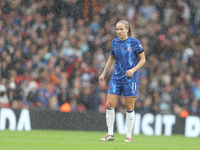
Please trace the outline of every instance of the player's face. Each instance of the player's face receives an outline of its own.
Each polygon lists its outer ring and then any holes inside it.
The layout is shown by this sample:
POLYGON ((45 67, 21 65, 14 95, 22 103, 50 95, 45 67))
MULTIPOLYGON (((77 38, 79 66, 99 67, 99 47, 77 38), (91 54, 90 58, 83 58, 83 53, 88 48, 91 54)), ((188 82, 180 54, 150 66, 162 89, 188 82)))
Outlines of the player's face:
POLYGON ((127 35, 128 31, 128 28, 127 30, 124 23, 120 23, 120 22, 116 24, 116 32, 118 36, 120 39, 121 40, 126 40, 128 37, 128 33, 127 35))

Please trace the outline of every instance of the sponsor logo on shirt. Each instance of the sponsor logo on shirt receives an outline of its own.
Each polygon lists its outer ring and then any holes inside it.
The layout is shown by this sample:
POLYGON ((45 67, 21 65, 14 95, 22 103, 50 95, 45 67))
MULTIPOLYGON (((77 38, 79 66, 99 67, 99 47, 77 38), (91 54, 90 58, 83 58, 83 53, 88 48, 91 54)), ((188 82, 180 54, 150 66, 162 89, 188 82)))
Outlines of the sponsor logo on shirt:
POLYGON ((143 47, 140 43, 139 48, 142 49, 143 49, 143 47))
POLYGON ((135 90, 133 91, 131 92, 134 93, 137 91, 135 90))

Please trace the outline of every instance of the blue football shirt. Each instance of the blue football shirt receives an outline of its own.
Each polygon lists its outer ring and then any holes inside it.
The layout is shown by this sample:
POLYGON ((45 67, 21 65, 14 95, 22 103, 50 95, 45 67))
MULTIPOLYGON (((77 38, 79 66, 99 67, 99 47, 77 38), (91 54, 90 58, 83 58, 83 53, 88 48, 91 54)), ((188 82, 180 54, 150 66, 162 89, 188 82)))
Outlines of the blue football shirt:
POLYGON ((144 51, 142 46, 139 40, 136 39, 131 37, 128 37, 126 40, 122 41, 118 38, 113 39, 111 49, 111 55, 115 57, 115 68, 111 78, 111 80, 116 80, 123 83, 133 82, 137 82, 138 80, 138 71, 135 72, 132 76, 133 77, 126 77, 125 74, 127 70, 134 68, 137 64, 139 60, 138 54, 142 53, 144 51))

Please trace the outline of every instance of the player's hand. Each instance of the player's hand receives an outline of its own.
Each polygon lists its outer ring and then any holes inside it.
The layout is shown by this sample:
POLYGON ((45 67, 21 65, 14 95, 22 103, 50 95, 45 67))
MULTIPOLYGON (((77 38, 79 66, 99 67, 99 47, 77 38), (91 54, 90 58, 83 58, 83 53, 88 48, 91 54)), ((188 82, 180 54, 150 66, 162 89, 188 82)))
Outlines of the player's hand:
POLYGON ((125 76, 130 77, 133 75, 134 71, 133 69, 129 69, 131 70, 127 70, 125 76))
POLYGON ((99 81, 102 82, 103 82, 104 78, 105 78, 105 74, 102 73, 99 78, 99 81))

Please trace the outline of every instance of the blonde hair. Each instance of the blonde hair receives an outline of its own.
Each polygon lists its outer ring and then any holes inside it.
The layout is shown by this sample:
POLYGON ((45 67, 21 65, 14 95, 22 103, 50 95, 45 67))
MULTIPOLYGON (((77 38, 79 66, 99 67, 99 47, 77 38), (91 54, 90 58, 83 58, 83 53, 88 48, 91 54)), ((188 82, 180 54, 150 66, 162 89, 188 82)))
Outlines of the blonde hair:
POLYGON ((124 20, 121 20, 117 23, 121 23, 125 24, 126 29, 130 30, 128 32, 128 36, 135 38, 132 32, 132 29, 130 23, 124 20))

